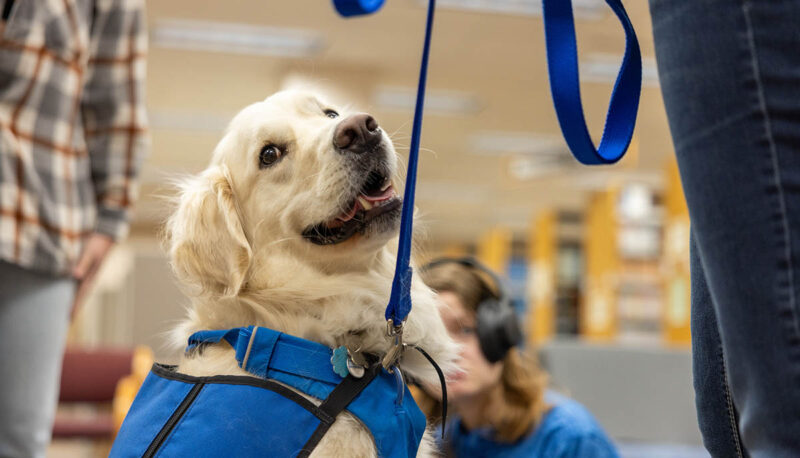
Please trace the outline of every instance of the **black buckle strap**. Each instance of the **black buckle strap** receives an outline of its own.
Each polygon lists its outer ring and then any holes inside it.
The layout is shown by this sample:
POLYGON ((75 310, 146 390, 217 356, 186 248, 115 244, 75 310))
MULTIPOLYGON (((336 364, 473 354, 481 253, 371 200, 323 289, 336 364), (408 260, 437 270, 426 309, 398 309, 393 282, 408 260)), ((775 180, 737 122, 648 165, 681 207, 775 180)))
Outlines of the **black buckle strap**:
MULTIPOLYGON (((377 376, 383 368, 381 364, 376 362, 371 364, 362 378, 357 378, 349 375, 339 383, 329 395, 319 406, 315 414, 320 420, 319 425, 298 454, 298 458, 307 458, 319 443, 338 416, 377 376)), ((415 345, 407 345, 416 350, 429 361, 437 373, 442 391, 442 437, 444 437, 444 427, 447 415, 447 394, 445 378, 442 370, 432 357, 421 348, 415 345)))
POLYGON ((379 373, 382 367, 378 362, 367 368, 363 377, 359 378, 349 375, 337 385, 320 405, 317 410, 316 415, 320 420, 319 425, 298 454, 298 458, 307 458, 321 440, 331 426, 335 421, 337 416, 366 388, 379 373))

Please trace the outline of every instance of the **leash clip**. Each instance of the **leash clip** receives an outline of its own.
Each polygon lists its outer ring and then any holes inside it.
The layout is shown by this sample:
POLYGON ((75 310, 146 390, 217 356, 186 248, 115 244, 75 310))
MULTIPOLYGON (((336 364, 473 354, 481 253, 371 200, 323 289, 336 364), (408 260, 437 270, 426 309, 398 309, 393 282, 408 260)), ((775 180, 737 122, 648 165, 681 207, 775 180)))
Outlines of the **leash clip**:
POLYGON ((392 318, 387 320, 386 332, 388 337, 393 338, 394 341, 391 348, 383 358, 381 364, 389 373, 393 373, 392 367, 396 365, 402 355, 406 345, 403 341, 403 325, 402 321, 399 325, 394 325, 392 318))

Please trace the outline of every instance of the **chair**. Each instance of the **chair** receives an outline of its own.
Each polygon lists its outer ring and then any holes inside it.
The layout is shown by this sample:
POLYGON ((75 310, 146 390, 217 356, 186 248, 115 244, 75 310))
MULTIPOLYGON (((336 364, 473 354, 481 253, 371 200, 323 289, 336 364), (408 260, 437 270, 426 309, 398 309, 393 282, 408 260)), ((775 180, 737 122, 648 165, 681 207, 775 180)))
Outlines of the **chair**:
POLYGON ((104 349, 90 350, 73 348, 66 351, 63 360, 59 401, 59 409, 53 427, 53 439, 78 438, 111 440, 115 431, 110 405, 113 400, 118 382, 131 372, 134 351, 130 349, 104 349), (81 408, 77 405, 89 405, 91 408, 81 408))

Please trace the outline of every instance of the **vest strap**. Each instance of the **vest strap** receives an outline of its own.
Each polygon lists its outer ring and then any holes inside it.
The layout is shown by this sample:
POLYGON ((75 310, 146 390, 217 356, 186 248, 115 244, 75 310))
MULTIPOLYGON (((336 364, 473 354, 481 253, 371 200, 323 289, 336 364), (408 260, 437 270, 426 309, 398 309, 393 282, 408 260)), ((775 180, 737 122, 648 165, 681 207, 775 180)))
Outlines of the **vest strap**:
POLYGON ((225 340, 234 348, 236 359, 242 369, 262 378, 268 378, 268 372, 277 371, 335 385, 341 382, 342 378, 333 371, 331 362, 332 350, 321 344, 289 335, 265 327, 249 326, 224 330, 208 330, 196 332, 190 336, 186 350, 190 351, 203 344, 219 342, 225 340))
POLYGON ((298 458, 304 458, 308 457, 326 433, 333 423, 338 415, 371 383, 381 370, 381 364, 374 364, 368 368, 362 378, 356 378, 350 375, 340 382, 319 407, 320 412, 326 415, 329 419, 324 419, 320 416, 321 422, 298 455, 298 458))

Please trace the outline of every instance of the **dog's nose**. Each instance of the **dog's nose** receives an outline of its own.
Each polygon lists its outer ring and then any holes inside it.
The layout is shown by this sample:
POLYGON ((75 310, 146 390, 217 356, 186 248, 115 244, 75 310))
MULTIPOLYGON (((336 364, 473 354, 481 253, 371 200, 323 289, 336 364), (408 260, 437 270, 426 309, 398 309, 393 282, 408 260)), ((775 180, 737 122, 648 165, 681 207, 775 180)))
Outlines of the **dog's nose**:
POLYGON ((378 123, 373 117, 365 113, 358 113, 350 116, 341 121, 334 132, 333 143, 340 151, 348 151, 360 154, 366 151, 377 144, 381 138, 381 134, 378 123))

